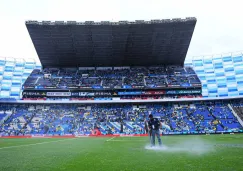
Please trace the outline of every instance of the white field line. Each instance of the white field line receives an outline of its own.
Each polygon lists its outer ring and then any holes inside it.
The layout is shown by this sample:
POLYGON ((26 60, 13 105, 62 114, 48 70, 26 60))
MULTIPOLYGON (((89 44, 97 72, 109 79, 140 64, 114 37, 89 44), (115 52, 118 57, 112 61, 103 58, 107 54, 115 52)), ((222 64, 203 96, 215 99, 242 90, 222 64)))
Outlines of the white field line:
POLYGON ((0 150, 5 149, 13 148, 22 147, 32 146, 36 145, 45 144, 56 142, 66 141, 75 139, 77 138, 71 138, 73 139, 68 139, 53 141, 43 142, 31 144, 22 145, 14 146, 4 147, 0 148, 0 150))
POLYGON ((124 142, 122 141, 127 142, 135 142, 140 141, 145 142, 145 140, 111 140, 109 141, 116 142, 114 141, 124 142))
POLYGON ((142 142, 140 141, 145 142, 144 140, 143 140, 111 140, 111 142, 137 142, 139 141, 142 142))
POLYGON ((115 136, 111 138, 105 141, 107 141, 107 142, 112 140, 116 137, 115 136))

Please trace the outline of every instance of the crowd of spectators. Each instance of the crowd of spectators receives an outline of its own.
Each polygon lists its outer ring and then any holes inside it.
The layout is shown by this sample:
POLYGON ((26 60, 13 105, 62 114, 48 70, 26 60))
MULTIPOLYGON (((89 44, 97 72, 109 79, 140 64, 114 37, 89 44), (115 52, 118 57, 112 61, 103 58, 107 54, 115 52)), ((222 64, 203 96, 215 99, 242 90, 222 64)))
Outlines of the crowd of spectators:
POLYGON ((104 87, 108 87, 121 88, 122 86, 122 77, 113 78, 111 77, 104 77, 102 80, 102 86, 104 87))
POLYGON ((24 84, 24 87, 54 87, 58 88, 73 87, 81 86, 82 87, 90 87, 97 86, 112 87, 112 88, 116 87, 120 88, 123 86, 127 87, 128 86, 132 88, 135 87, 140 87, 140 86, 153 88, 154 87, 167 87, 174 86, 181 87, 188 86, 186 87, 194 86, 191 84, 201 84, 200 81, 195 73, 192 68, 177 66, 168 66, 166 67, 152 67, 148 68, 144 67, 135 67, 115 69, 116 68, 102 69, 91 69, 81 70, 77 68, 46 68, 42 70, 35 69, 28 78, 24 84))
POLYGON ((147 76, 149 77, 145 77, 145 82, 147 86, 148 87, 152 87, 150 88, 157 87, 166 87, 166 80, 165 76, 160 76, 162 77, 156 76, 158 77, 147 76))
POLYGON ((242 131, 242 127, 232 112, 227 103, 221 102, 195 102, 197 103, 188 102, 186 103, 165 103, 143 104, 94 104, 90 105, 74 104, 46 104, 42 105, 38 104, 0 104, 0 134, 5 135, 47 134, 52 135, 75 134, 91 134, 94 129, 99 129, 102 134, 117 134, 121 133, 126 134, 141 134, 145 133, 144 126, 144 121, 148 119, 148 115, 152 114, 162 122, 164 133, 188 133, 223 132, 242 131), (123 132, 121 132, 121 123, 123 126, 123 132))

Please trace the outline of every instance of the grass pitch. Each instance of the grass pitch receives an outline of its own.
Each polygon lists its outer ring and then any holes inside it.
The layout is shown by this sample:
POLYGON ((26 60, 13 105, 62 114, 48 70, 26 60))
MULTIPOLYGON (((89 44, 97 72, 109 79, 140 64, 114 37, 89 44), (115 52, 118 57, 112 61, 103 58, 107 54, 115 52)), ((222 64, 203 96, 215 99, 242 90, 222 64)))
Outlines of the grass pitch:
POLYGON ((183 170, 188 171, 192 170, 199 171, 213 170, 226 171, 237 171, 243 170, 243 133, 236 135, 218 135, 178 136, 163 136, 162 141, 165 147, 152 149, 148 146, 149 142, 148 137, 130 137, 108 138, 85 138, 63 139, 45 139, 41 138, 21 139, 0 139, 0 170, 5 171, 18 170, 25 171, 44 170, 42 171, 53 170, 75 170, 84 171, 88 170, 93 171, 127 171, 142 170, 146 171, 173 170, 183 170))

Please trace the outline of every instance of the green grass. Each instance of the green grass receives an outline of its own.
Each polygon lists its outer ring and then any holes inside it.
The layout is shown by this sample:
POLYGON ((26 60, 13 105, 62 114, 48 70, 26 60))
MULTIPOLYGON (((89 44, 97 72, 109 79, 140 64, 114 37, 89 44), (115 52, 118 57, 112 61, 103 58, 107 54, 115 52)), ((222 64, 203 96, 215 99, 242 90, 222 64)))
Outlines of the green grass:
POLYGON ((77 170, 82 171, 89 170, 94 171, 98 170, 111 171, 128 170, 126 171, 141 170, 147 171, 176 170, 183 170, 188 171, 192 170, 199 171, 206 171, 210 170, 215 171, 230 171, 243 170, 243 134, 236 135, 228 135, 174 136, 166 136, 162 137, 163 144, 168 148, 159 151, 144 148, 149 142, 148 137, 124 137, 109 139, 111 138, 86 138, 64 139, 4 139, 0 139, 0 171, 20 170, 22 171, 35 170, 77 170))

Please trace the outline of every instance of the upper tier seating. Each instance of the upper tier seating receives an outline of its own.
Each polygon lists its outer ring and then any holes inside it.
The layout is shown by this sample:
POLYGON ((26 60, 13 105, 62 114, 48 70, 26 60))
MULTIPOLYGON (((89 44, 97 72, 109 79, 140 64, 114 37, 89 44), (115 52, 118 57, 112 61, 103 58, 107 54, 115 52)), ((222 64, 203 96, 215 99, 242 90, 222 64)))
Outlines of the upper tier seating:
POLYGON ((185 68, 178 66, 169 66, 165 67, 152 67, 148 68, 142 67, 136 67, 116 69, 90 70, 80 70, 76 68, 60 68, 62 69, 54 68, 46 68, 42 71, 35 68, 24 84, 25 88, 35 87, 40 88, 52 87, 57 88, 80 87, 86 87, 93 88, 91 87, 118 88, 133 88, 146 87, 150 88, 163 87, 192 87, 194 83, 194 85, 201 84, 199 79, 195 73, 192 68, 185 68))

